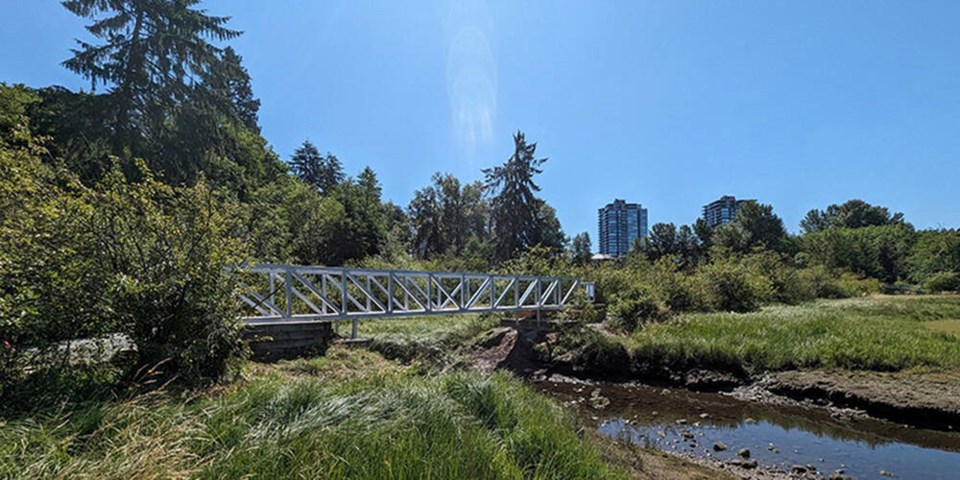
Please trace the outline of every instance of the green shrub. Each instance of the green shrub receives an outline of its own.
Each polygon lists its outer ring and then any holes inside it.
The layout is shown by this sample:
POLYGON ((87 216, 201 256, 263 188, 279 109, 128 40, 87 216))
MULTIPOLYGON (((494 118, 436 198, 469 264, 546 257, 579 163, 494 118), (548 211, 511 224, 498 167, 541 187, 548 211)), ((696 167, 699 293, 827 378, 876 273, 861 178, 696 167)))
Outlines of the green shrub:
POLYGON ((932 275, 942 272, 960 272, 960 230, 929 230, 918 232, 917 240, 907 260, 910 272, 910 279, 919 284, 925 283, 932 275))
POLYGON ((636 285, 627 291, 618 295, 610 306, 607 323, 610 327, 624 331, 631 332, 648 321, 662 320, 667 316, 668 308, 659 301, 646 285, 636 285))
POLYGON ((896 224, 855 228, 830 228, 816 232, 808 233, 800 237, 800 243, 805 255, 811 262, 823 265, 831 269, 841 269, 854 272, 859 275, 880 279, 889 283, 905 278, 908 271, 907 259, 917 238, 917 234, 909 224, 896 224))
POLYGON ((757 310, 763 303, 772 297, 772 287, 769 280, 759 275, 753 274, 744 266, 730 261, 719 261, 701 267, 697 273, 699 284, 707 303, 712 310, 744 312, 757 310))
MULTIPOLYGON (((231 202, 219 197, 201 181, 197 186, 174 188, 156 182, 144 168, 141 181, 131 182, 116 168, 94 189, 83 186, 72 175, 41 163, 38 157, 22 149, 0 148, 0 345, 0 393, 7 401, 13 384, 28 381, 26 372, 33 372, 32 385, 57 377, 68 383, 85 376, 81 370, 110 357, 122 333, 136 345, 136 355, 117 357, 129 371, 164 364, 153 371, 188 379, 217 378, 226 373, 228 365, 242 354, 233 279, 225 272, 226 265, 238 261, 241 211, 231 202), (67 372, 57 373, 63 369, 77 370, 77 376, 67 372)), ((50 392, 72 390, 52 385, 50 392)))
POLYGON ((33 148, 8 147, 0 137, 0 395, 5 395, 13 384, 24 379, 25 372, 46 369, 62 369, 70 357, 68 340, 86 337, 98 337, 116 329, 116 323, 109 319, 102 298, 108 282, 96 269, 97 246, 89 234, 87 223, 94 207, 86 201, 84 187, 72 176, 57 168, 44 165, 33 148))
POLYGON ((955 272, 940 272, 934 274, 927 278, 923 285, 925 290, 932 292, 953 292, 960 291, 960 275, 955 272))
POLYGON ((116 323, 137 345, 139 367, 151 367, 163 363, 162 372, 176 374, 189 381, 205 378, 221 378, 244 350, 239 335, 239 312, 235 294, 236 282, 226 270, 228 266, 239 261, 241 244, 237 236, 243 215, 237 205, 218 196, 201 180, 196 186, 174 188, 158 182, 144 169, 142 182, 128 182, 119 171, 111 172, 92 195, 91 203, 97 206, 90 222, 91 232, 98 246, 98 273, 110 279, 110 289, 103 294, 116 323))
POLYGON ((846 297, 856 297, 880 292, 883 288, 883 284, 879 279, 868 277, 861 277, 853 273, 847 272, 842 272, 836 282, 837 288, 846 297))
POLYGON ((646 275, 647 279, 656 290, 658 298, 663 302, 669 311, 681 311, 702 308, 702 303, 694 293, 689 275, 680 270, 679 264, 670 258, 664 257, 655 262, 650 270, 646 275))
POLYGON ((796 280, 796 289, 803 290, 812 298, 845 298, 849 296, 847 292, 841 288, 837 281, 837 276, 829 272, 826 268, 821 265, 801 269, 797 271, 796 280))

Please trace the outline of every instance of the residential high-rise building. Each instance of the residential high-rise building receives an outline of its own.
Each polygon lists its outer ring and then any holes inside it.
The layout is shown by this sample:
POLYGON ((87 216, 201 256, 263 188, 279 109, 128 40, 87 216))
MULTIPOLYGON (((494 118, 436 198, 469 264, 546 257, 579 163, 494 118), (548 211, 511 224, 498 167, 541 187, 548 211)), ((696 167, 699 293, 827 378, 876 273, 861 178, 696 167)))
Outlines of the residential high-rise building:
POLYGON ((638 238, 647 237, 647 227, 648 211, 639 204, 628 203, 620 199, 615 199, 615 201, 598 210, 599 238, 599 254, 617 257, 625 256, 634 240, 638 238))
POLYGON ((727 223, 733 220, 739 206, 743 203, 752 200, 738 200, 733 196, 723 196, 719 199, 708 204, 703 207, 703 217, 709 226, 714 227, 727 223))

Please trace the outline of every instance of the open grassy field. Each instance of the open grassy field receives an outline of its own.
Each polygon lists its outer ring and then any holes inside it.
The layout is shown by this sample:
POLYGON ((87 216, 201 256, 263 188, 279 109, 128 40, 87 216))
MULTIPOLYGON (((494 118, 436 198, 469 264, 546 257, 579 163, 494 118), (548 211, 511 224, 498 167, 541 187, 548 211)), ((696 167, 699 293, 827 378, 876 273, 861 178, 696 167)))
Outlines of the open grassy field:
POLYGON ((798 368, 838 368, 856 370, 894 371, 915 367, 960 367, 960 337, 943 330, 960 317, 960 296, 874 296, 844 300, 823 300, 796 306, 771 306, 754 313, 696 313, 680 315, 664 323, 651 323, 622 341, 638 362, 690 367, 742 367, 751 370, 782 370, 798 368))
POLYGON ((423 376, 371 352, 334 347, 326 357, 284 363, 274 366, 250 365, 245 382, 193 394, 156 393, 125 401, 100 403, 30 418, 0 421, 0 478, 471 478, 622 478, 627 473, 604 462, 599 451, 581 436, 572 415, 505 373, 488 377, 462 372, 423 376))

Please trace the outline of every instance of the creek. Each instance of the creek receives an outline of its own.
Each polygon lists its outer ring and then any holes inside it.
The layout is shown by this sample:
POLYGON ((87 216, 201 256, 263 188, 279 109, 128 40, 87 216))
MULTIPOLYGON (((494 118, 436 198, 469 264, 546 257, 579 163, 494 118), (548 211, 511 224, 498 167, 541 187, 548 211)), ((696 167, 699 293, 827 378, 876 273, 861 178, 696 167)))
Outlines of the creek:
POLYGON ((716 465, 745 462, 764 472, 805 472, 823 478, 839 470, 853 478, 960 479, 960 433, 919 429, 861 415, 855 412, 808 405, 790 401, 766 402, 741 399, 737 394, 696 392, 690 390, 637 385, 593 385, 571 382, 540 381, 534 384, 540 390, 562 402, 575 405, 587 423, 605 435, 684 456, 705 459, 716 465), (749 450, 749 458, 745 460, 742 449, 749 450))

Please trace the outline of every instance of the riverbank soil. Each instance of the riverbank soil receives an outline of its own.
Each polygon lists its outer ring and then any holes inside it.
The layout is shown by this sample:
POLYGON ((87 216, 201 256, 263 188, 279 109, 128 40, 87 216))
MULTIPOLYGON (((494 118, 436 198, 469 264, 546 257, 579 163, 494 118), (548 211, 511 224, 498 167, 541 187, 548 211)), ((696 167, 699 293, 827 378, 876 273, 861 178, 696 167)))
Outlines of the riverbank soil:
POLYGON ((759 383, 771 392, 794 398, 824 401, 836 406, 860 409, 871 415, 913 425, 937 430, 960 431, 960 370, 938 371, 914 370, 896 372, 882 372, 827 370, 775 372, 759 383))
POLYGON ((631 478, 661 480, 741 480, 743 476, 728 470, 713 462, 706 462, 694 457, 683 457, 658 450, 654 448, 646 448, 625 440, 618 440, 602 434, 595 429, 590 429, 585 432, 585 437, 593 444, 599 446, 603 460, 628 472, 631 478))

